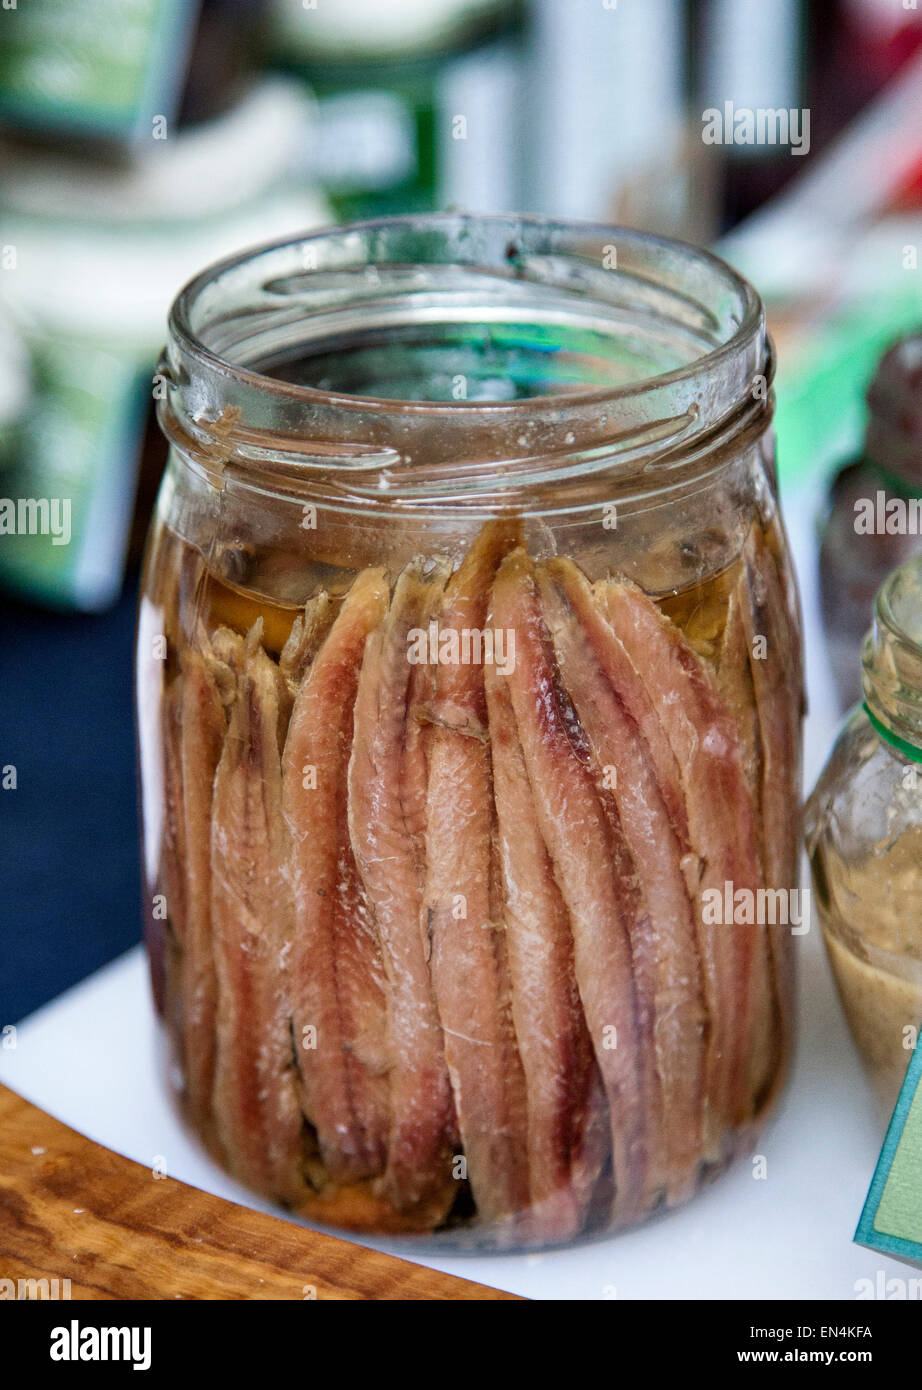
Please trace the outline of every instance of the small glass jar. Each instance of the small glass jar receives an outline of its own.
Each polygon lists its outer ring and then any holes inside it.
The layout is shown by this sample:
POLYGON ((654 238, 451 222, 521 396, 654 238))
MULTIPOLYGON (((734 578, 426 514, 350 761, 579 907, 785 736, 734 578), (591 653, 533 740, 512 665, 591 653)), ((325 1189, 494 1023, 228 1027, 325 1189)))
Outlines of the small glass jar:
POLYGON ((801 678, 797 601, 775 494, 770 427, 772 359, 761 303, 750 286, 705 252, 627 231, 506 217, 434 215, 357 225, 254 251, 204 272, 172 309, 160 418, 172 450, 149 546, 138 632, 139 717, 150 955, 156 996, 174 1045, 187 1116, 220 1160, 251 1186, 328 1225, 492 1248, 542 1247, 626 1226, 684 1200, 752 1143, 784 1077, 791 1042, 792 936, 784 914, 759 914, 766 887, 781 901, 798 883, 801 678))
POLYGON ((879 586, 891 570, 922 547, 922 382, 922 333, 914 333, 894 343, 881 358, 867 396, 868 420, 863 456, 840 469, 830 486, 827 512, 823 523, 820 553, 820 584, 827 649, 842 710, 860 697, 859 655, 869 612, 879 586))
POLYGON ((891 1113, 922 1023, 922 670, 922 556, 907 560, 886 579, 876 597, 873 625, 863 644, 862 663, 864 702, 850 714, 806 807, 806 832, 816 905, 839 994, 852 1032, 883 1111, 891 1113))

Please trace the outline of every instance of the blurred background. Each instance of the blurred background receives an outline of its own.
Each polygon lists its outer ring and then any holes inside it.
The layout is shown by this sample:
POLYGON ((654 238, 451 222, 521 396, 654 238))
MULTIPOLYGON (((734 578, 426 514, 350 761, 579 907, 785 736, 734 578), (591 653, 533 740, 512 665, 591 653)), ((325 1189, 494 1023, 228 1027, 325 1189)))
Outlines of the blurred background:
POLYGON ((132 642, 139 563, 166 453, 153 421, 151 388, 170 302, 186 278, 222 254, 326 222, 425 209, 518 210, 616 222, 711 245, 751 277, 766 299, 779 355, 777 423, 780 479, 804 584, 825 594, 826 646, 812 650, 840 704, 854 696, 855 655, 878 575, 902 557, 879 535, 874 554, 856 557, 850 507, 856 488, 885 486, 902 495, 922 495, 922 339, 909 337, 922 321, 922 0, 95 0, 2 0, 0 21, 0 1025, 16 1020, 137 941, 141 924, 132 703, 132 642), (11 521, 19 499, 69 499, 30 535, 11 521), (878 371, 883 351, 905 339, 878 371))

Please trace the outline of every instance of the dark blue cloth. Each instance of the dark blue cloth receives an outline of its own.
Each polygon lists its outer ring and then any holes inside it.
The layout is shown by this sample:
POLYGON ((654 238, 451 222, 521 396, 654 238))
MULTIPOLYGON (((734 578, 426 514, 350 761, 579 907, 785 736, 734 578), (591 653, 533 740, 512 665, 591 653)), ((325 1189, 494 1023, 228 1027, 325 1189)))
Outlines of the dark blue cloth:
POLYGON ((99 616, 52 613, 0 597, 0 768, 12 764, 17 769, 17 790, 0 790, 0 1026, 17 1021, 138 941, 141 929, 137 795, 133 706, 133 647, 136 589, 132 582, 115 609, 99 616))

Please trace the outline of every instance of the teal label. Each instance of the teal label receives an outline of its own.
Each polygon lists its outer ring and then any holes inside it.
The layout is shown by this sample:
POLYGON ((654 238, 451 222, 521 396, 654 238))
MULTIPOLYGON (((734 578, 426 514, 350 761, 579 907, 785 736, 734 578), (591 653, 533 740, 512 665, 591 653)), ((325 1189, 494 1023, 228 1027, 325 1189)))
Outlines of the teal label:
POLYGON ((922 1267, 922 1083, 922 1047, 914 1050, 855 1236, 855 1242, 922 1267))

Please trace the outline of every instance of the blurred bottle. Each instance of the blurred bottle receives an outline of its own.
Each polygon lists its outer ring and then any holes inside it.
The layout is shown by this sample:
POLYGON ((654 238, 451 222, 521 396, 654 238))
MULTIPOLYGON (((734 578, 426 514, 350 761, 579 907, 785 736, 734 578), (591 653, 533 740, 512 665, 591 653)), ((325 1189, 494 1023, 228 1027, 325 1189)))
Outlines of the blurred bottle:
POLYGON ((868 392, 868 421, 863 456, 843 466, 829 485, 828 510, 821 528, 820 580, 827 649, 842 709, 860 699, 861 687, 858 657, 874 595, 889 572, 922 547, 922 330, 895 343, 882 357, 868 392))
POLYGON ((165 336, 168 307, 178 288, 204 265, 253 243, 283 236, 328 219, 329 209, 296 172, 310 126, 310 107, 299 86, 275 77, 255 87, 243 101, 214 121, 201 123, 150 146, 127 163, 97 162, 8 140, 0 149, 0 300, 25 338, 31 359, 32 396, 1 491, 17 507, 14 532, 0 528, 0 577, 8 586, 53 604, 91 610, 108 606, 119 594, 136 494, 139 502, 136 532, 143 531, 165 458, 158 433, 147 427, 152 404, 151 380, 165 336), (60 534, 43 523, 56 515, 60 534))
POLYGON ((802 0, 689 0, 688 15, 690 86, 700 125, 709 152, 711 168, 720 167, 722 186, 722 222, 730 228, 773 195, 803 166, 812 143, 811 112, 805 103, 806 14, 802 0))
POLYGON ((221 115, 241 97, 262 64, 266 9, 265 0, 79 0, 26 0, 13 6, 0 6, 0 118, 6 125, 55 137, 79 137, 130 147, 149 140, 158 121, 170 130, 221 115))
POLYGON ((681 0, 644 0, 643 4, 611 0, 531 0, 532 35, 528 106, 529 208, 551 216, 620 221, 664 234, 705 241, 713 231, 708 190, 696 175, 701 149, 700 139, 691 139, 684 94, 683 11, 681 0))
POLYGON ((318 100, 317 140, 312 148, 312 168, 338 214, 347 219, 451 206, 477 210, 506 210, 521 206, 523 11, 521 0, 408 0, 386 5, 374 0, 273 0, 273 54, 276 65, 295 73, 310 85, 318 100))

